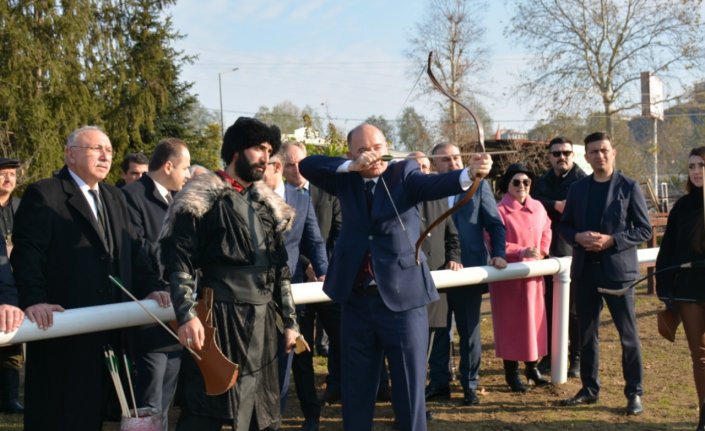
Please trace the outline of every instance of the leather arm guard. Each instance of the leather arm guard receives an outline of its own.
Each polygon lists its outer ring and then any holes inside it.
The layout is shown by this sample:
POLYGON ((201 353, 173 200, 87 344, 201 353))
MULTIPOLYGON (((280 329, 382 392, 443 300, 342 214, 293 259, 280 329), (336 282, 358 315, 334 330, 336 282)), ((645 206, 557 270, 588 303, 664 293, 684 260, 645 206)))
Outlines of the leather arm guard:
POLYGON ((281 282, 280 291, 281 289, 281 302, 280 306, 281 314, 285 330, 286 329, 292 329, 298 332, 300 332, 296 319, 296 309, 291 289, 291 283, 287 280, 281 282))
POLYGON ((182 325, 197 316, 196 308, 196 302, 193 295, 195 284, 193 277, 185 272, 174 272, 169 275, 169 281, 173 306, 178 324, 182 325))

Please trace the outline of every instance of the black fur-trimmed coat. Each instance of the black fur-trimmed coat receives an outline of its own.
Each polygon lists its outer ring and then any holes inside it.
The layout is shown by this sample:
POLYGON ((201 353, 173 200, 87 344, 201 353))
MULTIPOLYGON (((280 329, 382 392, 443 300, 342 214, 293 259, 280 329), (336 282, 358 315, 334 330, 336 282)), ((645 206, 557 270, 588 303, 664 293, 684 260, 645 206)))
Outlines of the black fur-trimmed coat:
POLYGON ((165 279, 170 281, 171 293, 178 322, 183 323, 192 318, 193 312, 188 303, 198 269, 206 272, 202 280, 208 280, 209 267, 232 267, 233 271, 253 264, 254 250, 250 233, 251 222, 248 217, 257 216, 263 227, 268 259, 276 278, 271 286, 273 299, 269 304, 260 305, 238 302, 216 301, 212 310, 218 345, 225 355, 240 366, 240 377, 234 388, 219 396, 205 396, 201 374, 193 361, 187 358, 182 365, 182 373, 185 381, 182 408, 192 414, 231 420, 235 429, 239 409, 243 402, 254 399, 254 414, 261 429, 278 424, 280 417, 277 348, 276 307, 282 311, 284 326, 298 330, 290 290, 290 273, 282 235, 292 224, 295 211, 262 182, 255 182, 244 194, 240 194, 217 175, 209 173, 194 177, 176 197, 167 214, 160 238, 161 256, 165 279), (257 383, 253 392, 246 391, 241 384, 243 376, 256 376, 257 383), (254 211, 243 215, 236 211, 241 199, 245 199, 254 211), (251 333, 264 318, 264 331, 253 340, 251 333), (261 359, 256 363, 250 361, 253 346, 258 346, 255 355, 261 359), (291 314, 284 312, 286 308, 291 308, 291 314))

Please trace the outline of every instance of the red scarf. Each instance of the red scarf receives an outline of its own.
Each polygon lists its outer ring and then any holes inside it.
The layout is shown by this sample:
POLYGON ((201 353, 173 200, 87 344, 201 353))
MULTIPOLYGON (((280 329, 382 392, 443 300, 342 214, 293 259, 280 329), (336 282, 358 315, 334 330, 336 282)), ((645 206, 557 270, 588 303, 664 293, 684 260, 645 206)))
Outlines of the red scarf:
POLYGON ((237 192, 242 193, 246 188, 229 175, 224 171, 223 170, 219 170, 215 172, 215 173, 232 186, 237 192))

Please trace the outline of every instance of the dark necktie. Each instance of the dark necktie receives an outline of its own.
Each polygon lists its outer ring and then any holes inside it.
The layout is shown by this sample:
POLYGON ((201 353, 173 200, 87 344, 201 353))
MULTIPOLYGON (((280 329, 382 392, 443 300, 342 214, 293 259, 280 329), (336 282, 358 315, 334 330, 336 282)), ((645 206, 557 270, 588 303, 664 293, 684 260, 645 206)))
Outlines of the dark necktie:
POLYGON ((105 210, 99 194, 97 190, 89 189, 89 192, 92 196, 94 200, 96 206, 96 210, 99 227, 101 228, 101 233, 107 244, 108 231, 105 214, 105 210))
POLYGON ((173 198, 170 192, 168 192, 165 196, 166 203, 167 202, 169 205, 173 202, 173 198))
POLYGON ((374 181, 370 180, 365 182, 365 193, 368 212, 371 210, 373 199, 373 189, 375 185, 374 181))

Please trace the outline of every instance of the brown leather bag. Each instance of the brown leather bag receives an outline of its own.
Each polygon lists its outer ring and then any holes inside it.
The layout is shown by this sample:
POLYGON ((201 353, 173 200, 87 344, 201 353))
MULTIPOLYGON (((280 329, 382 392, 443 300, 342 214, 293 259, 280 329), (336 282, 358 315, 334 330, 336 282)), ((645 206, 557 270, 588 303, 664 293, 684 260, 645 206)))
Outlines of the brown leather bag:
POLYGON ((661 336, 671 342, 674 342, 677 329, 681 321, 680 315, 678 313, 674 312, 667 308, 662 310, 657 313, 657 321, 658 331, 661 336))
POLYGON ((211 396, 223 394, 235 385, 238 377, 239 366, 228 359, 219 348, 216 342, 216 329, 213 325, 212 309, 213 301, 213 290, 210 288, 203 288, 203 296, 198 302, 195 308, 198 316, 204 327, 205 338, 203 348, 196 352, 201 356, 200 360, 192 355, 201 372, 205 384, 206 394, 211 396))

